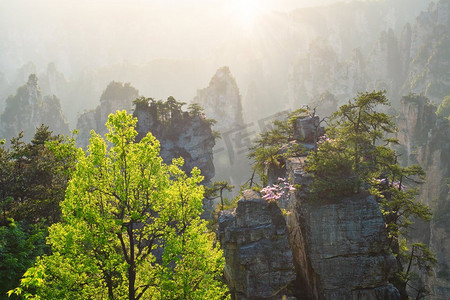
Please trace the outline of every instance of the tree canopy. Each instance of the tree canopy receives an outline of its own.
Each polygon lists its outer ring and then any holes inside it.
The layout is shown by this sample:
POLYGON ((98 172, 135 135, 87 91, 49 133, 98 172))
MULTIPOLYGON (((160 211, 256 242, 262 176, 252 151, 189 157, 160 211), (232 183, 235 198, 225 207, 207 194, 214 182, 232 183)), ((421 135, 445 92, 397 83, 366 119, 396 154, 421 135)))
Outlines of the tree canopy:
POLYGON ((134 141, 137 134, 134 128, 137 120, 123 111, 109 116, 107 126, 109 131, 105 140, 93 131, 86 155, 81 149, 77 150, 77 166, 69 183, 65 199, 61 204, 63 222, 52 225, 49 229, 48 243, 51 247, 52 254, 43 256, 25 274, 20 286, 11 292, 30 299, 222 299, 226 293, 226 289, 220 279, 224 263, 221 250, 214 246, 214 234, 207 232, 205 222, 199 218, 201 211, 204 188, 200 184, 202 177, 196 167, 188 177, 180 168, 183 159, 175 159, 171 165, 164 164, 159 154, 159 143, 150 133, 138 143, 134 141))

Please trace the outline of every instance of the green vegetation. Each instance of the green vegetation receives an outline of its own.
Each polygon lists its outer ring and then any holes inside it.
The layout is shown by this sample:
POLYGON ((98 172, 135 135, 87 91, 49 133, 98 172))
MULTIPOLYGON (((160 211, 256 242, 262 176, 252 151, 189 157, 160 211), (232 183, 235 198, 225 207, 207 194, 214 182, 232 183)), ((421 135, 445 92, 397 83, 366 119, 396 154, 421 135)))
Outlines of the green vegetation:
POLYGON ((376 112, 377 105, 389 105, 383 91, 369 93, 359 94, 357 98, 340 107, 332 116, 326 136, 320 140, 318 149, 310 154, 307 161, 307 170, 313 175, 314 181, 312 188, 312 197, 318 199, 326 197, 331 198, 341 195, 349 195, 355 193, 359 193, 361 189, 367 186, 376 171, 380 166, 380 155, 388 155, 389 150, 386 146, 378 145, 379 142, 389 142, 394 140, 386 139, 386 135, 395 132, 395 126, 391 118, 387 114, 376 112))
MULTIPOLYGON (((221 299, 225 297, 226 289, 220 279, 224 264, 221 250, 214 246, 214 234, 208 232, 204 221, 199 218, 204 190, 200 183, 203 179, 198 169, 194 167, 189 178, 180 168, 183 159, 175 159, 171 165, 164 164, 159 154, 159 143, 150 133, 138 143, 133 142, 137 134, 134 128, 137 120, 123 111, 109 116, 107 124, 109 132, 106 136, 106 141, 96 133, 92 133, 87 155, 80 149, 73 150, 78 162, 67 189, 65 199, 61 204, 63 222, 51 225, 47 242, 51 247, 52 253, 39 258, 35 265, 26 272, 19 287, 9 292, 30 299, 221 299)), ((68 148, 60 147, 57 153, 65 153, 68 148)))
MULTIPOLYGON (((307 187, 308 193, 308 200, 319 203, 323 201, 336 201, 345 197, 364 192, 369 192, 376 196, 387 225, 390 247, 398 262, 399 271, 392 281, 402 294, 406 296, 406 286, 412 286, 411 280, 416 276, 413 270, 429 273, 436 260, 426 245, 419 243, 411 244, 406 238, 409 226, 417 219, 429 221, 431 217, 430 208, 415 201, 418 186, 424 178, 424 171, 417 165, 402 167, 398 162, 398 154, 388 146, 397 143, 396 139, 390 137, 397 131, 391 116, 378 111, 378 106, 388 106, 389 102, 384 91, 360 93, 355 99, 343 105, 332 115, 325 135, 319 139, 317 146, 306 157, 305 169, 313 179, 311 185, 307 187)), ((255 160, 254 168, 266 186, 269 170, 283 167, 285 156, 295 156, 297 153, 281 152, 286 144, 293 140, 292 129, 296 118, 302 118, 307 111, 302 110, 295 112, 287 121, 277 121, 273 130, 263 133, 251 149, 250 157, 255 160)))
POLYGON ((5 299, 7 291, 19 284, 19 279, 27 269, 33 265, 37 256, 42 254, 49 249, 44 245, 48 226, 60 220, 61 211, 58 203, 63 200, 65 191, 70 174, 74 170, 75 158, 67 154, 75 148, 73 138, 68 138, 52 135, 47 126, 42 126, 37 129, 33 139, 27 144, 22 141, 23 133, 12 139, 10 148, 5 148, 4 143, 0 149, 0 287, 0 299, 5 299), (57 153, 51 150, 57 146, 62 150, 57 153))
MULTIPOLYGON (((278 120, 274 121, 274 128, 260 134, 259 138, 255 140, 250 148, 249 158, 253 159, 254 164, 253 168, 255 172, 259 177, 263 186, 266 186, 268 182, 268 172, 270 168, 280 168, 284 163, 284 157, 291 156, 302 153, 302 148, 298 144, 294 145, 285 153, 281 153, 281 148, 289 142, 294 140, 294 124, 297 119, 307 117, 312 112, 307 108, 301 108, 289 114, 286 120, 278 120)), ((253 182, 253 175, 252 177, 252 184, 253 182)))
POLYGON ((74 166, 75 157, 67 156, 63 153, 55 153, 50 149, 59 144, 68 149, 75 148, 73 138, 65 138, 59 135, 55 136, 43 125, 37 129, 33 139, 28 145, 22 141, 23 133, 11 140, 11 146, 7 150, 3 145, 0 149, 0 163, 1 167, 0 178, 1 195, 0 196, 1 210, 0 223, 5 224, 8 218, 12 218, 17 221, 25 221, 32 225, 43 221, 47 226, 59 220, 60 216, 59 202, 63 199, 70 171, 74 166))
POLYGON ((26 270, 34 264, 36 257, 43 254, 47 248, 45 244, 45 237, 47 233, 46 228, 43 224, 31 225, 27 225, 26 222, 16 222, 10 218, 9 225, 0 226, 0 299, 7 299, 6 291, 15 288, 19 283, 22 276, 26 270))
POLYGON ((443 101, 438 107, 436 112, 437 116, 443 118, 448 118, 446 119, 450 120, 450 96, 446 96, 443 100, 443 101))
POLYGON ((213 183, 211 187, 207 187, 205 191, 205 198, 210 201, 212 201, 218 198, 220 198, 221 208, 221 210, 224 210, 224 197, 223 192, 226 191, 231 192, 234 187, 233 185, 229 185, 227 181, 217 181, 213 183))

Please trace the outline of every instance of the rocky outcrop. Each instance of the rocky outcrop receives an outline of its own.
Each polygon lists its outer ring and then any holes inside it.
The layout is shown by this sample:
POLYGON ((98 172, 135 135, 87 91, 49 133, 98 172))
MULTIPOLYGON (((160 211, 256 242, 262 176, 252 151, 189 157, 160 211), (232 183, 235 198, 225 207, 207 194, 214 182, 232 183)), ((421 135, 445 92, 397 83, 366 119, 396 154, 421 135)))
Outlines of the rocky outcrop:
MULTIPOLYGON (((396 300, 400 299, 400 293, 388 280, 396 271, 397 262, 390 250, 385 221, 375 197, 371 196, 366 192, 347 198, 311 202, 308 198, 308 191, 312 178, 304 170, 306 160, 305 156, 287 158, 283 167, 269 173, 269 182, 274 182, 277 177, 289 178, 290 182, 298 188, 290 196, 270 201, 263 200, 254 192, 246 191, 235 210, 223 212, 219 218, 219 235, 226 258, 226 278, 236 299, 264 299, 262 293, 270 295, 266 288, 275 286, 289 295, 302 299, 326 300, 345 299, 396 300), (273 213, 277 210, 271 206, 283 208, 286 212, 285 216, 288 230, 267 230, 278 223, 284 226, 284 222, 274 220, 273 213), (290 252, 279 242, 289 240, 290 252), (273 275, 265 278, 266 270, 272 270, 273 275), (258 285, 253 285, 249 279, 257 278, 258 285), (282 270, 274 270, 273 265, 282 266, 282 270), (288 271, 295 267, 295 277, 288 271), (274 250, 266 250, 266 245, 270 245, 274 250), (273 259, 268 260, 267 255, 273 259), (278 253, 274 254, 275 248, 278 253)), ((306 149, 311 149, 319 136, 324 133, 317 117, 299 118, 295 123, 294 134, 306 149)), ((282 299, 279 294, 271 299, 282 299)))
POLYGON ((216 128, 219 132, 224 132, 243 125, 243 115, 241 97, 237 84, 228 67, 222 67, 215 73, 210 82, 208 87, 197 91, 197 95, 192 101, 193 103, 197 103, 204 107, 207 118, 212 118, 218 121, 216 128))
POLYGON ((426 178, 425 183, 421 185, 417 199, 431 208, 433 215, 431 222, 419 224, 412 233, 413 237, 425 239, 438 260, 437 265, 432 276, 424 279, 424 283, 431 293, 431 299, 445 299, 450 293, 450 254, 448 250, 450 246, 450 201, 448 181, 450 177, 450 125, 447 119, 437 117, 435 113, 436 107, 424 96, 409 96, 402 99, 402 116, 399 122, 399 139, 405 159, 404 164, 418 163, 426 171, 426 178))
POLYGON ((161 156, 166 163, 170 163, 173 158, 184 157, 184 170, 188 172, 194 167, 198 167, 205 178, 204 183, 209 183, 215 174, 215 168, 213 162, 213 148, 215 144, 215 139, 212 132, 210 123, 199 115, 191 115, 186 112, 179 111, 168 121, 162 122, 158 117, 157 106, 153 103, 142 102, 136 104, 134 115, 138 120, 137 126, 138 140, 150 132, 160 141, 161 147, 161 156))
MULTIPOLYGON (((184 171, 190 171, 194 167, 200 168, 205 179, 205 183, 209 182, 215 174, 215 170, 213 162, 213 148, 215 144, 215 139, 212 132, 210 123, 200 115, 191 115, 187 112, 177 110, 167 117, 162 118, 163 112, 157 110, 156 102, 143 98, 138 99, 146 99, 142 102, 136 101, 133 115, 137 117, 138 121, 136 129, 138 133, 138 141, 150 131, 160 142, 161 146, 161 156, 166 163, 170 163, 173 158, 184 157, 184 171)), ((133 109, 133 101, 138 98, 138 91, 128 83, 125 84, 113 81, 108 86, 103 93, 100 100, 100 105, 94 110, 86 112, 79 117, 77 127, 80 131, 77 141, 80 146, 85 147, 89 144, 90 131, 93 130, 102 135, 106 133, 107 130, 105 125, 108 115, 117 111, 125 109, 130 113, 133 109)), ((179 104, 172 96, 168 98, 179 104)), ((167 110, 166 105, 163 110, 167 110)))
MULTIPOLYGON (((379 206, 374 197, 364 194, 357 195, 351 198, 337 199, 331 203, 311 203, 307 201, 304 192, 300 190, 290 197, 288 205, 289 212, 288 221, 290 232, 290 241, 297 273, 297 283, 301 288, 301 296, 308 299, 401 299, 398 291, 388 283, 388 279, 396 270, 396 260, 389 251, 386 228, 379 206)), ((304 158, 292 158, 287 160, 287 175, 293 179, 295 184, 307 186, 311 180, 303 170, 304 158)))
POLYGON ((44 124, 55 134, 69 134, 69 127, 61 109, 60 101, 55 95, 43 97, 38 82, 38 77, 34 74, 30 74, 26 84, 18 88, 16 94, 7 97, 5 109, 0 118, 1 128, 1 134, 2 138, 9 139, 17 136, 23 130, 25 141, 29 141, 34 135, 36 128, 44 124))
MULTIPOLYGON (((290 197, 285 205, 288 212, 286 226, 278 205, 273 201, 262 200, 258 194, 252 191, 245 191, 235 210, 221 212, 219 219, 219 236, 226 259, 225 276, 235 299, 280 299, 283 294, 294 296, 298 299, 351 299, 396 300, 401 298, 396 288, 388 283, 388 279, 396 270, 396 260, 389 250, 385 223, 378 204, 373 196, 362 194, 350 198, 338 199, 332 203, 309 203, 300 190, 290 197)), ((287 160, 287 174, 295 184, 307 185, 310 179, 303 170, 304 158, 292 158, 287 160)))
POLYGON ((214 130, 222 135, 218 141, 214 149, 214 162, 217 172, 216 176, 217 180, 227 180, 231 185, 239 186, 249 179, 247 176, 251 171, 246 154, 250 140, 251 135, 248 131, 243 119, 243 112, 240 92, 235 79, 232 75, 229 67, 222 67, 216 71, 215 75, 211 79, 208 87, 198 90, 196 97, 191 101, 201 105, 204 109, 205 117, 209 119, 214 119, 218 122, 214 125, 214 130))
POLYGON ((237 300, 252 299, 280 299, 287 294, 287 287, 295 278, 295 274, 292 259, 292 255, 288 239, 288 229, 280 209, 274 201, 263 200, 259 194, 250 190, 245 190, 235 210, 223 211, 219 216, 219 226, 218 235, 225 255, 226 263, 224 274, 233 298, 237 300))
POLYGON ((78 145, 84 148, 88 145, 90 136, 90 131, 93 130, 100 134, 105 134, 107 131, 105 124, 107 120, 108 114, 124 109, 131 113, 132 108, 132 101, 139 96, 138 90, 133 87, 128 83, 124 83, 112 81, 103 92, 100 99, 100 104, 96 109, 83 113, 78 119, 76 128, 80 131, 77 140, 78 145))
POLYGON ((294 139, 303 143, 313 144, 317 141, 319 137, 326 133, 325 132, 324 128, 320 126, 320 118, 317 116, 313 116, 315 117, 298 118, 294 124, 294 139))

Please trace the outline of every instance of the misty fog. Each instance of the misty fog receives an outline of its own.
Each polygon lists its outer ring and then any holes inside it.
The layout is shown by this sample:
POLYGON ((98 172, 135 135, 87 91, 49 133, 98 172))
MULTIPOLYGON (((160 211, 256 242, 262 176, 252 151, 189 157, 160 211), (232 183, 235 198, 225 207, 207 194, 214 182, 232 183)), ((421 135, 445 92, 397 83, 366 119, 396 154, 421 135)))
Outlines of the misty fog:
MULTIPOLYGON (((311 40, 322 34, 321 30, 333 30, 333 24, 328 21, 327 28, 320 28, 320 19, 315 20, 307 10, 294 12, 296 8, 333 4, 338 1, 277 1, 273 0, 257 1, 208 1, 204 0, 184 1, 139 0, 129 1, 0 1, 0 107, 4 106, 5 98, 14 93, 15 89, 25 83, 30 73, 37 73, 43 94, 56 94, 61 100, 63 110, 70 123, 70 128, 75 128, 77 115, 96 106, 101 93, 111 80, 129 82, 147 97, 165 98, 171 95, 187 103, 195 96, 196 90, 205 87, 216 70, 222 66, 229 66, 238 83, 244 104, 244 112, 249 120, 273 111, 272 106, 252 112, 254 104, 246 102, 247 94, 256 94, 251 88, 256 87, 263 104, 278 103, 287 97, 286 84, 292 64, 307 51, 311 40), (58 74, 58 83, 45 83, 45 78, 49 73, 58 74), (259 90, 262 85, 267 90, 259 90)), ((395 19, 382 20, 373 31, 393 27, 399 30, 407 21, 412 21, 419 11, 425 9, 429 1, 394 1, 395 19), (407 10, 395 9, 407 3, 407 10)), ((364 47, 364 38, 352 42, 348 47, 364 47)), ((371 1, 381 9, 387 9, 387 1, 371 1)), ((276 109, 281 110, 287 106, 282 105, 276 109)), ((339 55, 346 56, 345 49, 339 55)))

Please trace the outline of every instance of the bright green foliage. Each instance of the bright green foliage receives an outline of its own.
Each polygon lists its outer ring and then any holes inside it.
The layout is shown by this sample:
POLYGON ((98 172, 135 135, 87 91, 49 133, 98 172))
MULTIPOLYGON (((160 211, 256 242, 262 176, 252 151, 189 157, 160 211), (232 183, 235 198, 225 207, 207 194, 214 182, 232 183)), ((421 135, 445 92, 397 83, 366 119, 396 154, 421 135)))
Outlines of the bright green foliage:
POLYGON ((22 141, 22 135, 12 139, 10 148, 0 147, 0 299, 6 296, 6 291, 18 285, 21 277, 26 270, 33 265, 36 257, 42 254, 49 247, 45 247, 45 237, 47 233, 47 226, 59 220, 61 214, 58 202, 63 201, 69 175, 74 170, 75 160, 74 156, 65 155, 75 149, 73 138, 65 138, 52 135, 44 125, 37 129, 31 142, 27 144, 22 141), (52 152, 55 147, 67 151, 52 152))
POLYGON ((311 200, 330 199, 336 199, 348 196, 354 193, 354 188, 356 177, 352 166, 353 160, 347 149, 347 145, 345 140, 336 139, 322 138, 319 142, 318 150, 312 152, 308 155, 308 159, 306 167, 307 171, 313 176, 314 180, 310 188, 310 196, 311 200))
POLYGON ((225 290, 220 281, 219 275, 223 270, 222 252, 217 248, 213 248, 211 244, 215 237, 213 233, 207 233, 206 223, 196 217, 181 235, 174 230, 167 238, 168 243, 166 244, 163 259, 163 265, 160 276, 161 286, 153 298, 162 300, 169 299, 221 299, 225 298, 225 290))
POLYGON ((331 199, 336 196, 357 193, 368 184, 380 167, 379 152, 387 147, 377 145, 379 142, 386 141, 385 136, 394 132, 396 128, 390 116, 376 111, 377 105, 388 105, 388 101, 383 92, 373 92, 371 93, 360 93, 357 98, 340 107, 333 115, 326 136, 320 140, 318 150, 309 154, 307 162, 307 169, 312 175, 314 180, 311 197, 317 199, 327 197, 331 199))
POLYGON ((66 192, 66 198, 61 204, 63 221, 50 227, 48 242, 52 249, 52 254, 39 259, 35 266, 27 271, 20 287, 13 291, 30 299, 222 299, 226 291, 219 278, 224 264, 221 251, 213 246, 214 236, 206 231, 204 221, 198 219, 202 209, 203 187, 199 184, 203 179, 198 169, 194 168, 189 177, 179 169, 183 159, 174 160, 171 166, 164 164, 159 154, 159 143, 150 133, 138 143, 133 142, 137 134, 134 128, 137 120, 123 111, 109 116, 107 126, 109 133, 105 136, 109 144, 99 135, 93 132, 91 137, 87 157, 80 149, 76 152, 78 164, 66 192))
POLYGON ((333 115, 327 135, 331 138, 337 138, 341 141, 345 141, 347 151, 352 160, 352 168, 354 172, 354 183, 353 188, 355 192, 359 192, 362 185, 370 179, 374 170, 377 169, 377 157, 376 152, 377 146, 377 142, 382 141, 387 134, 393 133, 396 129, 391 117, 384 113, 377 112, 375 108, 379 105, 389 105, 389 101, 385 96, 385 92, 360 93, 353 101, 349 101, 347 105, 343 105, 333 115))

